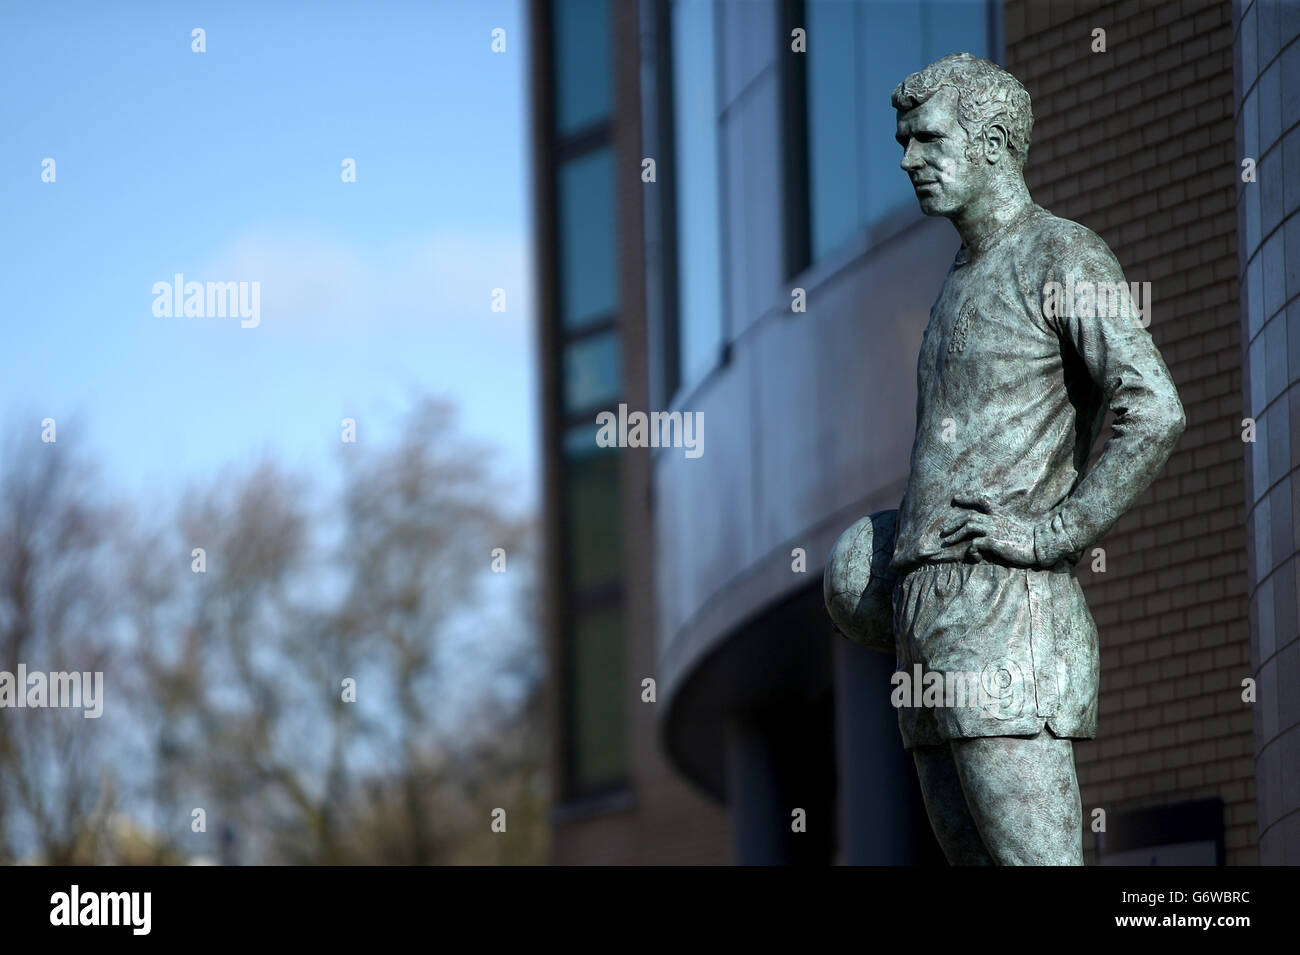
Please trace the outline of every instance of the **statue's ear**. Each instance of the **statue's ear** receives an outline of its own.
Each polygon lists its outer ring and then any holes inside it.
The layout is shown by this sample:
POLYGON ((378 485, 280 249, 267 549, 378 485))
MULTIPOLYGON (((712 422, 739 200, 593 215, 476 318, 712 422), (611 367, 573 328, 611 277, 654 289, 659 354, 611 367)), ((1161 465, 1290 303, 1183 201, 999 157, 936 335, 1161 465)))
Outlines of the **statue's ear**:
POLYGON ((1006 127, 999 123, 992 123, 985 127, 983 134, 983 149, 986 160, 991 164, 997 164, 1007 152, 1009 137, 1006 127))

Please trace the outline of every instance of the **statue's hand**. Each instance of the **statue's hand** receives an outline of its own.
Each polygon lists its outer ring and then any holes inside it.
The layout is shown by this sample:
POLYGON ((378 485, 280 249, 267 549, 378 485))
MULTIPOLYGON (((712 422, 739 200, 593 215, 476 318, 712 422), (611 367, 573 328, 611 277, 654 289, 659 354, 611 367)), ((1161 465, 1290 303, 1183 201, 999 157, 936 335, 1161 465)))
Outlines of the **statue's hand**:
POLYGON ((980 553, 996 555, 1016 566, 1035 566, 1038 560, 1034 550, 1034 526, 1003 509, 986 496, 972 497, 955 496, 951 503, 956 507, 972 509, 967 512, 956 515, 941 529, 941 546, 946 547, 970 539, 966 554, 973 555, 980 553))

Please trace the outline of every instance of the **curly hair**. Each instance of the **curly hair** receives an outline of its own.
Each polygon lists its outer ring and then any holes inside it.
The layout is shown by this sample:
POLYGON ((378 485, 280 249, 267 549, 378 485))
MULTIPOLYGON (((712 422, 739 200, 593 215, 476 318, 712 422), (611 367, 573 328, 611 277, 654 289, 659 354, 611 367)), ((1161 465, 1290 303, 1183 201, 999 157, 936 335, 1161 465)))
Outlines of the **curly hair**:
POLYGON ((892 106, 901 111, 913 109, 927 101, 943 87, 952 87, 958 91, 959 120, 970 141, 966 151, 967 159, 974 160, 978 155, 978 136, 990 124, 1001 125, 1006 131, 1008 148, 1022 170, 1027 159, 1033 122, 1030 96, 1018 80, 1011 74, 992 62, 966 53, 953 53, 906 77, 894 90, 891 97, 892 106))

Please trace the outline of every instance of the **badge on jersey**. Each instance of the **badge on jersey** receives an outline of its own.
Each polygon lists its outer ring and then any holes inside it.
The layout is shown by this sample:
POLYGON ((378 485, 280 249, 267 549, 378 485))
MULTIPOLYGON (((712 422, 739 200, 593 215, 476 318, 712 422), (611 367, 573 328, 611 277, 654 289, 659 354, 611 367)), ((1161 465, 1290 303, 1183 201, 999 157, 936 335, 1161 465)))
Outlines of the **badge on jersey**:
POLYGON ((963 305, 950 335, 948 353, 958 353, 964 350, 966 345, 970 326, 977 316, 976 308, 969 298, 963 305))

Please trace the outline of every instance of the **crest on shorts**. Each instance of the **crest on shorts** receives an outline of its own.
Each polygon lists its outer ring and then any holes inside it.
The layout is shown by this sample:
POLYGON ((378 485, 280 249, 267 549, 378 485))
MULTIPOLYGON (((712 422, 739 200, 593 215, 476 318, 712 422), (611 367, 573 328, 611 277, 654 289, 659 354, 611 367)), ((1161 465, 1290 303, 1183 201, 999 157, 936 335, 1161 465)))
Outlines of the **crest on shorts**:
POLYGON ((955 353, 963 351, 967 342, 969 329, 977 314, 974 304, 971 300, 967 298, 960 311, 951 333, 949 341, 948 352, 955 353))

